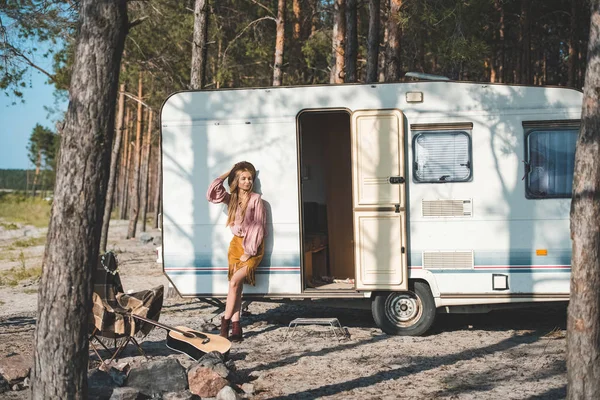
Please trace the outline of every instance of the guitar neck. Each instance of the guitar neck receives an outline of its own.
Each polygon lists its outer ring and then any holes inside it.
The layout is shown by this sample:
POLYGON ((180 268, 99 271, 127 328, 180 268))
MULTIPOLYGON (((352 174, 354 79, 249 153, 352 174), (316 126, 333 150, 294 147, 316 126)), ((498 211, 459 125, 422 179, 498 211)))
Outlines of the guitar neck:
POLYGON ((146 322, 164 329, 169 331, 173 331, 179 333, 186 336, 186 332, 170 326, 161 323, 147 318, 132 314, 131 315, 131 316, 142 321, 146 322))

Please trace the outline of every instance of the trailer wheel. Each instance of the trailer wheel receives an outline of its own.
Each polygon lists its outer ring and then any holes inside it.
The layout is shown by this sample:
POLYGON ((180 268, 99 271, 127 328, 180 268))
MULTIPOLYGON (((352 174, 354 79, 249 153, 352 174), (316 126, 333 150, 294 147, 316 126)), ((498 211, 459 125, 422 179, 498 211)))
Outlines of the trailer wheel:
POLYGON ((376 295, 372 303, 372 314, 377 325, 386 333, 391 335, 414 336, 423 335, 432 325, 434 321, 436 313, 435 303, 429 286, 423 282, 418 281, 409 283, 409 290, 404 292, 386 292, 376 295))

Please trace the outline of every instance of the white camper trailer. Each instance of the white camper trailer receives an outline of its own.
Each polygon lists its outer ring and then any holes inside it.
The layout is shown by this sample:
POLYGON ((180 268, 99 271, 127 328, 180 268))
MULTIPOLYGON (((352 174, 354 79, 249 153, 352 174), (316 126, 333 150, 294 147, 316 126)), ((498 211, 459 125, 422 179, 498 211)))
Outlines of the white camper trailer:
POLYGON ((163 166, 163 248, 164 272, 182 297, 217 298, 227 295, 227 248, 232 235, 226 224, 226 206, 207 203, 206 192, 211 182, 241 160, 251 161, 258 169, 255 191, 262 194, 268 213, 265 257, 257 271, 256 286, 243 289, 245 298, 286 299, 360 298, 371 302, 375 322, 388 334, 422 335, 433 323, 436 310, 533 302, 568 300, 571 252, 569 216, 575 146, 580 121, 582 94, 572 89, 435 81, 404 83, 293 87, 179 92, 165 101, 161 114, 163 166))

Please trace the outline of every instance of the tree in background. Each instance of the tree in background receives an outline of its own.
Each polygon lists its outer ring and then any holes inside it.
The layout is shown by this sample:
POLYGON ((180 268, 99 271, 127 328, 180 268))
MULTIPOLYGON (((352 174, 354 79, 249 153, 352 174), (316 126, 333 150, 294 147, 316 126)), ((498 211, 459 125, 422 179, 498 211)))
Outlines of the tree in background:
POLYGON ((194 24, 192 44, 191 78, 190 87, 192 89, 201 89, 205 86, 207 55, 208 15, 209 5, 208 0, 195 0, 194 15, 194 24))
POLYGON ((386 43, 386 55, 385 80, 388 82, 395 82, 400 80, 402 68, 401 65, 401 52, 402 30, 401 12, 402 4, 402 0, 389 0, 389 13, 387 27, 388 37, 386 43))
MULTIPOLYGON (((46 171, 50 171, 53 176, 55 172, 57 151, 59 143, 59 137, 53 131, 38 124, 36 124, 31 134, 27 148, 28 152, 28 158, 35 167, 35 173, 32 188, 32 195, 35 196, 40 181, 44 176, 46 171)), ((50 178, 53 182, 53 177, 50 178)))
POLYGON ((333 14, 332 41, 332 61, 330 77, 330 83, 344 83, 345 66, 344 64, 345 58, 344 54, 345 50, 346 24, 346 0, 333 0, 334 5, 333 14))
POLYGON ((283 79, 283 72, 282 70, 284 53, 285 31, 286 0, 278 0, 276 24, 276 35, 273 70, 273 86, 281 86, 283 79))
POLYGON ((589 36, 588 59, 583 98, 582 123, 576 148, 573 191, 571 208, 572 263, 570 293, 567 321, 567 359, 568 399, 600 399, 600 224, 600 160, 598 156, 600 149, 600 0, 593 0, 591 4, 591 24, 589 36))
POLYGON ((365 82, 368 83, 372 83, 377 81, 377 76, 379 60, 378 61, 380 41, 380 0, 369 0, 369 19, 368 32, 367 55, 367 62, 365 82))
POLYGON ((344 82, 357 82, 358 77, 357 72, 358 39, 357 12, 357 0, 347 0, 346 15, 346 33, 344 57, 345 71, 344 82))
POLYGON ((87 323, 91 310, 92 286, 92 272, 98 261, 98 251, 114 129, 116 101, 121 57, 128 26, 126 0, 80 0, 79 31, 69 89, 70 99, 61 141, 60 159, 38 297, 38 317, 36 325, 32 375, 32 399, 82 399, 87 397, 88 337, 87 323))

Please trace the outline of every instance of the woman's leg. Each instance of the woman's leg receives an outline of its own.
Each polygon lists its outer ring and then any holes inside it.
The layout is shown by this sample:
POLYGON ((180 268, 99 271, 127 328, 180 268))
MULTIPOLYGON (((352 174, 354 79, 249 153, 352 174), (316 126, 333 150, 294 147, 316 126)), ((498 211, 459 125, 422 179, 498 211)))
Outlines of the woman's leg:
POLYGON ((240 312, 241 303, 243 286, 246 275, 247 267, 243 267, 236 271, 229 282, 229 286, 224 317, 233 321, 240 321, 240 312))

